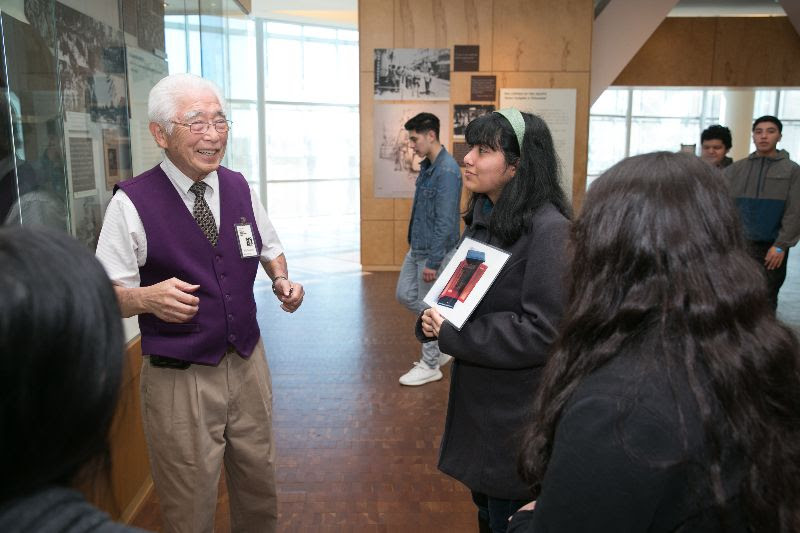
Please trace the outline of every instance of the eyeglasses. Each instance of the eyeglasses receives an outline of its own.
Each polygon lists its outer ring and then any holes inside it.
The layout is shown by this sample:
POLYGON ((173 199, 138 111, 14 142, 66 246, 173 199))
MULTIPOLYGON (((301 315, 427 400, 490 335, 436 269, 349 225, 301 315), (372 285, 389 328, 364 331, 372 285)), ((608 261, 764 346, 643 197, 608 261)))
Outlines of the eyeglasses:
POLYGON ((196 134, 205 134, 212 124, 217 133, 224 133, 228 132, 232 124, 231 120, 218 120, 213 122, 204 122, 180 123, 182 122, 170 121, 174 124, 181 125, 189 128, 190 132, 196 134))

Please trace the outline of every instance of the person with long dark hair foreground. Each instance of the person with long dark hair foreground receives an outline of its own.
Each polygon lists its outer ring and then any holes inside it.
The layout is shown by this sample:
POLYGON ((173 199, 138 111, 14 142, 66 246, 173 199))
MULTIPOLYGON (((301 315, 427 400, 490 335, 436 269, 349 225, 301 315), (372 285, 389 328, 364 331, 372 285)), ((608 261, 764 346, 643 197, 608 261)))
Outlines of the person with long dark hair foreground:
POLYGON ((123 332, 116 298, 112 286, 100 264, 85 246, 64 234, 43 230, 28 230, 17 227, 0 228, 0 380, 3 390, 0 400, 0 529, 4 533, 27 532, 96 532, 117 533, 142 531, 111 522, 107 515, 90 505, 79 492, 70 487, 108 479, 109 457, 108 432, 115 411, 123 368, 123 332))
POLYGON ((531 497, 527 485, 514 469, 526 418, 533 406, 536 388, 557 330, 566 297, 562 282, 567 268, 566 248, 570 211, 559 182, 557 158, 548 126, 540 117, 509 108, 470 121, 465 133, 471 151, 464 157, 465 166, 464 185, 472 193, 467 212, 465 236, 511 252, 511 256, 467 322, 458 331, 433 308, 424 311, 418 324, 417 337, 424 341, 437 337, 440 349, 454 357, 447 417, 441 445, 439 469, 467 485, 477 506, 480 530, 504 533, 510 515, 531 497))
POLYGON ((568 305, 556 347, 546 368, 519 466, 537 500, 512 517, 510 532, 627 532, 800 531, 800 375, 798 371, 798 341, 788 328, 777 321, 766 296, 764 277, 748 254, 737 213, 719 173, 690 154, 655 153, 625 159, 592 183, 571 234, 573 254, 568 305))

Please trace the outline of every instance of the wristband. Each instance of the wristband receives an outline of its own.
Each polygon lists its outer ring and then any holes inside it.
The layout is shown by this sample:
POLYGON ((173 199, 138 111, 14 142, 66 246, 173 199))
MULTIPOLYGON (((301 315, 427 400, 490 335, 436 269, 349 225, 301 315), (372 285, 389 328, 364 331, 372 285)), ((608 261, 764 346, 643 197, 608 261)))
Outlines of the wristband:
POLYGON ((274 294, 275 292, 275 284, 278 280, 282 279, 288 281, 289 281, 287 277, 282 275, 279 275, 272 279, 272 290, 274 294))
POLYGON ((774 246, 776 252, 778 253, 782 253, 785 251, 780 247, 774 246))

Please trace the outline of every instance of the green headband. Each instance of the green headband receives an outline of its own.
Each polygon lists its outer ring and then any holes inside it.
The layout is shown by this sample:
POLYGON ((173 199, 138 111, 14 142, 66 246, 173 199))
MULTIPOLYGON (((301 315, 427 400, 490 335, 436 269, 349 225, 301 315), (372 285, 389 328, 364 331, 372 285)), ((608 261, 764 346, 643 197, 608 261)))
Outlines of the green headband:
POLYGON ((511 125, 516 135, 521 153, 523 144, 525 128, 525 123, 521 112, 515 108, 507 108, 505 109, 498 110, 494 113, 499 113, 507 119, 511 125))

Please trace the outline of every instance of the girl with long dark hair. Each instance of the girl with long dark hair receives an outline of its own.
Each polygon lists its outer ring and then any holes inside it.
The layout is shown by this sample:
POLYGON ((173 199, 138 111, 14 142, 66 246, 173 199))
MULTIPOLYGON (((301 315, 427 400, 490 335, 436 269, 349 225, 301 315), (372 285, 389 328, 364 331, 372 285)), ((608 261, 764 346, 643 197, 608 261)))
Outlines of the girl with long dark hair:
POLYGON ((463 235, 510 252, 511 257, 460 331, 444 320, 435 309, 426 309, 417 325, 420 340, 438 338, 440 349, 454 357, 448 409, 438 468, 468 486, 478 507, 481 531, 504 532, 510 515, 530 498, 530 490, 514 468, 526 419, 533 405, 536 388, 563 311, 564 293, 561 282, 567 267, 566 248, 570 212, 558 178, 558 164, 549 129, 541 118, 509 108, 471 121, 464 132, 471 151, 465 156, 464 186, 472 192, 465 220, 468 227, 463 235))
POLYGON ((573 254, 568 305, 557 345, 545 371, 520 466, 538 499, 513 517, 510 531, 646 531, 661 532, 800 531, 800 381, 797 340, 788 328, 777 321, 765 295, 765 279, 745 248, 738 216, 718 171, 687 154, 657 153, 628 158, 610 169, 591 186, 570 237, 573 254))
POLYGON ((83 244, 61 232, 12 226, 0 228, 0 378, 3 392, 0 399, 0 531, 7 533, 46 532, 82 533, 86 532, 133 533, 141 530, 112 522, 108 515, 89 504, 74 487, 82 487, 96 497, 110 488, 110 453, 108 435, 116 409, 123 372, 124 334, 118 306, 112 285, 101 265, 83 244))

